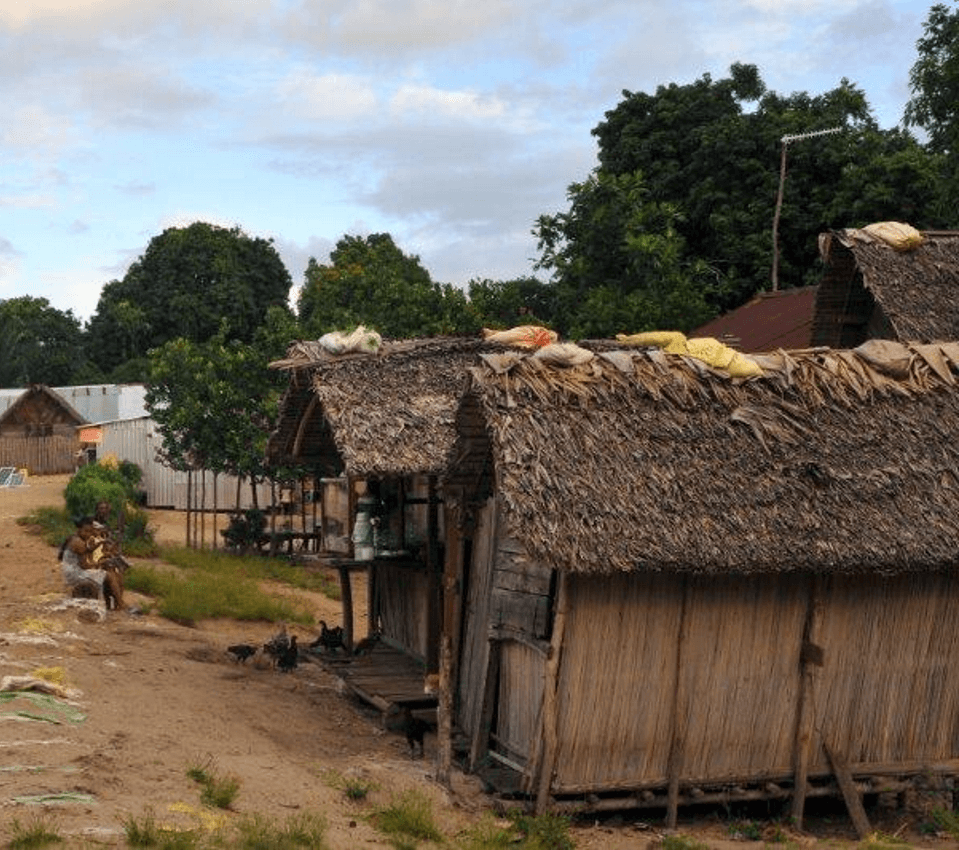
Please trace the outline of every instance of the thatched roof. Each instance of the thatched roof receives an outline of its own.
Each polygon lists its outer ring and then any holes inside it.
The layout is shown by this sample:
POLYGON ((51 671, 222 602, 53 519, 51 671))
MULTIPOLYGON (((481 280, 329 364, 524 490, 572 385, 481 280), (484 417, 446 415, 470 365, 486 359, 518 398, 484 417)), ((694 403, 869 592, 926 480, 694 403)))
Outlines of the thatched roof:
POLYGON ((854 347, 870 337, 927 342, 959 339, 959 231, 925 231, 923 244, 913 250, 900 252, 878 240, 866 241, 857 230, 841 230, 820 235, 820 252, 826 268, 818 290, 811 344, 835 347, 854 347))
POLYGON ((331 355, 317 342, 299 342, 290 347, 286 358, 270 365, 290 371, 290 384, 282 401, 278 424, 268 441, 267 458, 276 465, 312 465, 320 474, 333 476, 345 471, 354 476, 383 477, 441 473, 455 436, 455 409, 466 378, 467 367, 475 363, 479 352, 503 351, 503 347, 477 338, 434 338, 417 340, 385 341, 376 353, 331 355))
POLYGON ((15 423, 80 425, 88 421, 59 394, 46 385, 34 384, 29 387, 4 411, 0 415, 0 426, 15 423))
POLYGON ((585 365, 556 368, 531 355, 484 356, 482 364, 470 370, 470 382, 458 412, 459 433, 446 482, 468 486, 481 499, 495 487, 504 509, 506 533, 522 541, 532 559, 575 573, 656 570, 704 572, 839 571, 895 571, 937 569, 959 563, 959 384, 959 344, 911 347, 873 340, 855 351, 810 350, 757 357, 767 371, 763 377, 738 381, 695 360, 654 350, 600 351, 585 365))

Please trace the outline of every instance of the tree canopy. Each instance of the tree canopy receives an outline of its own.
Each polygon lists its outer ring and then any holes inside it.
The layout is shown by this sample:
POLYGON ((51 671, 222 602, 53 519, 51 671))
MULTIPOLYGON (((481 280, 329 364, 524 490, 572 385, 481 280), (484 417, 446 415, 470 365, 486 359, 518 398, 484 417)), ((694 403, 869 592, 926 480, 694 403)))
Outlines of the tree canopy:
POLYGON ((62 311, 52 307, 47 299, 28 295, 0 301, 0 386, 11 388, 28 386, 35 383, 58 386, 87 381, 93 375, 85 351, 82 325, 70 310, 62 311))
MULTIPOLYGON (((714 80, 707 74, 691 84, 660 86, 654 94, 623 92, 623 99, 593 131, 599 146, 600 173, 621 176, 642 173, 647 202, 672 205, 677 213, 675 228, 684 241, 686 258, 705 262, 720 278, 706 296, 711 306, 723 310, 734 308, 770 285, 773 245, 772 227, 779 179, 783 138, 838 126, 842 132, 789 144, 782 217, 779 225, 780 279, 793 286, 817 281, 816 240, 821 231, 891 218, 908 220, 917 226, 940 225, 927 195, 934 176, 922 147, 907 131, 879 129, 863 92, 845 78, 835 89, 816 96, 801 91, 785 97, 767 89, 754 65, 733 64, 728 78, 714 80)), ((591 221, 592 211, 583 209, 584 223, 591 221)))
POLYGON ((330 256, 331 263, 324 266, 311 257, 305 275, 305 281, 298 300, 298 315, 304 335, 317 337, 328 331, 341 330, 363 324, 375 329, 384 336, 396 338, 445 334, 476 330, 478 326, 468 310, 464 293, 456 287, 434 283, 417 256, 404 254, 387 232, 364 237, 348 235, 339 240, 330 256))
POLYGON ((105 374, 123 364, 146 356, 150 350, 178 338, 199 342, 207 341, 225 325, 228 339, 250 342, 270 307, 286 308, 292 281, 271 240, 249 237, 239 228, 224 228, 199 221, 184 228, 169 228, 151 240, 144 254, 131 265, 123 279, 111 281, 103 288, 97 308, 88 325, 89 351, 105 374))

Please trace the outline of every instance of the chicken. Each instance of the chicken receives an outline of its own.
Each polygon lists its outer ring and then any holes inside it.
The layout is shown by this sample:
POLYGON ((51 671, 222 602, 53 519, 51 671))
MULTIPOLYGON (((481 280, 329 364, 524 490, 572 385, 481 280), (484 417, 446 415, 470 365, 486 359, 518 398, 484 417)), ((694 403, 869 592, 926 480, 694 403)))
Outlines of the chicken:
POLYGON ((263 644, 264 651, 271 656, 275 665, 284 652, 288 650, 290 642, 290 638, 288 636, 284 625, 271 639, 263 644))
POLYGON ((296 635, 291 635, 286 649, 281 652, 277 659, 276 666, 282 672, 290 672, 297 667, 298 659, 298 652, 297 639, 296 635))
POLYGON ((243 663, 257 652, 257 647, 247 644, 235 644, 227 647, 227 651, 234 659, 237 663, 243 663))
POLYGON ((309 649, 320 650, 324 650, 335 652, 339 647, 345 650, 344 631, 341 626, 336 626, 332 628, 328 628, 326 622, 321 620, 320 623, 321 629, 321 633, 314 641, 309 644, 309 649))
POLYGON ((381 638, 379 633, 373 633, 356 644, 353 650, 353 654, 359 656, 371 653, 381 638))
POLYGON ((420 758, 424 756, 424 737, 429 725, 427 721, 413 715, 411 709, 407 706, 403 706, 402 711, 402 725, 410 750, 410 754, 411 758, 415 758, 417 744, 419 748, 420 758))

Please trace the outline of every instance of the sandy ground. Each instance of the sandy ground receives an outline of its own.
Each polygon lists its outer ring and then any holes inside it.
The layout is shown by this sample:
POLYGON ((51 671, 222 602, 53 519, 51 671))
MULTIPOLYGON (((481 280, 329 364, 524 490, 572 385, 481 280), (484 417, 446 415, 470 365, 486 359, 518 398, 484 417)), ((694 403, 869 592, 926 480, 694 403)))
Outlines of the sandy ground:
MULTIPOLYGON (((28 675, 39 668, 61 668, 70 691, 69 703, 0 702, 0 847, 4 846, 14 820, 25 825, 41 814, 76 846, 124 846, 124 823, 151 814, 161 823, 214 829, 219 821, 259 812, 281 821, 296 813, 322 813, 328 824, 328 845, 334 848, 388 847, 390 843, 369 824, 367 814, 403 789, 416 788, 431 797, 437 819, 451 838, 490 808, 475 780, 454 771, 452 790, 433 782, 435 736, 427 735, 425 760, 410 760, 403 736, 383 728, 379 715, 340 692, 335 679, 315 663, 302 664, 290 674, 231 661, 224 648, 234 642, 261 643, 275 631, 275 625, 216 621, 187 628, 151 615, 111 612, 104 621, 86 621, 76 609, 58 610, 65 600, 55 551, 14 521, 37 506, 60 505, 67 475, 30 479, 26 487, 0 490, 0 677, 28 675), (220 775, 237 777, 240 790, 230 811, 204 809, 188 768, 208 764, 220 775), (364 803, 349 802, 335 778, 352 777, 372 783, 373 791, 364 803)), ((661 836, 655 816, 633 813, 602 823, 583 824, 573 832, 578 848, 642 848, 661 836)), ((682 823, 681 830, 713 848, 729 847, 729 821, 711 817, 682 823)), ((856 844, 850 827, 840 819, 823 834, 789 834, 793 846, 856 844)), ((186 537, 183 514, 155 511, 150 518, 159 540, 179 544, 186 537)), ((340 605, 316 594, 304 594, 319 621, 340 622, 340 605)), ((952 847, 955 841, 908 835, 911 846, 952 847)), ((303 643, 313 639, 317 631, 293 628, 303 643)), ((148 602, 128 593, 128 604, 148 602)), ((364 588, 359 581, 355 594, 361 600, 364 588)))

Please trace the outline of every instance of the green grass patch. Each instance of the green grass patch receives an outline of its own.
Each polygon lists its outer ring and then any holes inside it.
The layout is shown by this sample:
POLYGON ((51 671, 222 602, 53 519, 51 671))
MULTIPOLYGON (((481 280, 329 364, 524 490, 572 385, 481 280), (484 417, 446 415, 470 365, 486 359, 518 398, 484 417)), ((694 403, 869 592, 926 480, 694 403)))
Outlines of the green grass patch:
POLYGON ((335 770, 328 770, 323 773, 324 782, 331 788, 341 790, 346 798, 353 802, 364 802, 371 792, 377 789, 377 785, 373 780, 363 777, 353 775, 347 776, 335 770))
POLYGON ((328 846, 325 839, 326 823, 325 819, 319 815, 308 813, 300 813, 289 817, 281 824, 259 814, 254 814, 243 819, 237 825, 237 840, 229 845, 243 850, 295 850, 295 848, 310 848, 310 850, 324 850, 328 846))
POLYGON ((392 798, 388 805, 375 811, 371 816, 371 821, 376 828, 390 839, 394 847, 416 847, 415 842, 421 840, 439 842, 443 842, 443 835, 434 821, 431 803, 425 795, 415 790, 409 790, 392 798))
POLYGON ((179 622, 195 622, 202 619, 227 618, 248 621, 283 621, 312 626, 315 617, 303 604, 263 592, 256 577, 251 577, 244 564, 229 556, 212 553, 189 552, 190 557, 176 558, 184 571, 177 573, 138 564, 127 573, 125 583, 128 588, 157 599, 155 609, 160 615, 179 622))
POLYGON ((10 834, 9 841, 5 846, 13 850, 36 850, 63 843, 63 839, 56 828, 40 816, 35 816, 22 825, 19 820, 14 818, 10 827, 10 834))
POLYGON ((295 588, 323 594, 332 599, 339 600, 340 596, 339 582, 327 573, 308 567, 291 564, 284 558, 272 558, 259 555, 239 555, 218 550, 198 550, 182 547, 162 547, 160 557, 166 562, 185 570, 203 570, 219 572, 229 572, 255 580, 272 580, 295 588))
POLYGON ((40 507, 23 517, 19 517, 16 521, 19 526, 30 528, 35 528, 45 542, 50 545, 59 547, 62 542, 76 531, 76 527, 65 508, 45 507, 40 507))
POLYGON ((192 764, 187 771, 187 776, 201 786, 201 800, 204 804, 213 808, 228 809, 232 807, 240 788, 240 780, 234 776, 222 776, 216 769, 212 759, 208 759, 204 764, 192 764))

